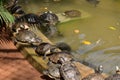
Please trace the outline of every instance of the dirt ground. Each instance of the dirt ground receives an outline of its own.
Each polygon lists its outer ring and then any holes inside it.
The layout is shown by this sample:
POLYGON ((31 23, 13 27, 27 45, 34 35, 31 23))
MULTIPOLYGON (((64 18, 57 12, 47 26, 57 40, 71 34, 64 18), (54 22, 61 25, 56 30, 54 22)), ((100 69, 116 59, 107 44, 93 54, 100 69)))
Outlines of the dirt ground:
POLYGON ((45 77, 34 68, 31 65, 17 49, 11 41, 7 41, 7 42, 3 40, 0 40, 0 80, 52 80, 47 77, 45 77))

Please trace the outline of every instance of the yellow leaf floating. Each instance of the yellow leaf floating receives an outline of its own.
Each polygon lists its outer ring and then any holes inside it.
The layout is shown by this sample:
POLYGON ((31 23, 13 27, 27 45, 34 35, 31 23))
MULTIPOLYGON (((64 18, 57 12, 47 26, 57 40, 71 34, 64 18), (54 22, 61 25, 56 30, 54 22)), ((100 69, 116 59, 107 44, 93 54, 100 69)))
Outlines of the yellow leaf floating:
POLYGON ((90 45, 92 43, 89 41, 83 40, 85 41, 82 41, 83 44, 90 45))
POLYGON ((109 29, 113 30, 117 30, 116 29, 115 27, 109 27, 109 29))
POLYGON ((117 37, 120 39, 120 36, 117 37))
POLYGON ((48 8, 46 7, 43 9, 48 10, 48 8))
POLYGON ((74 33, 78 34, 80 32, 77 28, 76 30, 75 28, 74 33))

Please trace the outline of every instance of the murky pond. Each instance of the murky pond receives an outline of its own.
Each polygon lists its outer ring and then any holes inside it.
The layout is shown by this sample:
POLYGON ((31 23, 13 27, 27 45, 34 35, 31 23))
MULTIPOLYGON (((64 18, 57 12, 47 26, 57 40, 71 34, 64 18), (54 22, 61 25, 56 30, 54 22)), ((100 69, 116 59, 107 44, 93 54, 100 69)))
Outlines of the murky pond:
POLYGON ((60 42, 63 41, 69 44, 72 48, 75 56, 77 60, 83 60, 94 65, 98 65, 102 64, 104 67, 104 72, 110 73, 114 73, 115 71, 115 67, 116 65, 120 66, 120 43, 120 0, 101 0, 100 4, 96 7, 94 5, 87 2, 85 1, 87 0, 63 0, 60 2, 51 2, 47 3, 43 2, 46 0, 36 0, 30 1, 32 0, 26 0, 26 2, 22 4, 26 12, 31 13, 33 12, 38 14, 39 13, 46 7, 55 13, 61 13, 65 11, 65 10, 69 10, 73 9, 83 11, 89 15, 89 16, 75 20, 70 21, 63 23, 58 24, 57 28, 58 28, 60 32, 65 36, 61 38, 52 38, 51 40, 56 43, 56 42, 60 42), (76 33, 75 30, 76 30, 80 31, 76 33))

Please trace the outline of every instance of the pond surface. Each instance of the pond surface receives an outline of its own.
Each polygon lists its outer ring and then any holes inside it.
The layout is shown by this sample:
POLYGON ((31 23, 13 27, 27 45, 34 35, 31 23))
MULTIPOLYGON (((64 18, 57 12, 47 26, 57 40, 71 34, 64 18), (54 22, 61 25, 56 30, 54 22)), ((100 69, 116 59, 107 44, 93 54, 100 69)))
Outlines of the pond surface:
POLYGON ((87 2, 85 1, 87 0, 63 0, 60 2, 53 2, 45 3, 44 0, 26 0, 26 2, 21 4, 23 5, 23 8, 26 12, 31 13, 33 12, 38 14, 43 11, 46 6, 47 8, 55 13, 61 13, 65 11, 65 10, 69 10, 73 9, 77 10, 81 10, 89 14, 89 16, 87 17, 76 20, 70 21, 63 23, 60 24, 56 27, 60 30, 59 31, 65 36, 61 38, 52 38, 51 40, 56 43, 62 41, 67 43, 72 47, 74 54, 75 58, 78 60, 83 60, 87 62, 96 66, 102 64, 104 67, 104 72, 108 73, 110 74, 115 72, 115 67, 116 65, 120 66, 120 0, 101 0, 100 5, 99 3, 97 7, 94 7, 94 5, 87 2), (76 30, 80 31, 77 33, 73 32, 76 30))

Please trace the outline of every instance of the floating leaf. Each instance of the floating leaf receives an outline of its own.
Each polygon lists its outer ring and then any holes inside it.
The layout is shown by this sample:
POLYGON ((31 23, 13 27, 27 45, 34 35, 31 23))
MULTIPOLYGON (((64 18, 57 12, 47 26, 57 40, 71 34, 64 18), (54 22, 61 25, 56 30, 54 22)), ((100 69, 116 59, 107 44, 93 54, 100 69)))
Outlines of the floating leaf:
POLYGON ((74 33, 78 34, 80 32, 77 28, 76 30, 75 28, 74 33))
POLYGON ((114 30, 118 30, 116 28, 111 26, 110 28, 109 26, 109 29, 114 30))
POLYGON ((85 41, 82 41, 83 44, 90 45, 92 43, 89 41, 83 40, 85 41))

